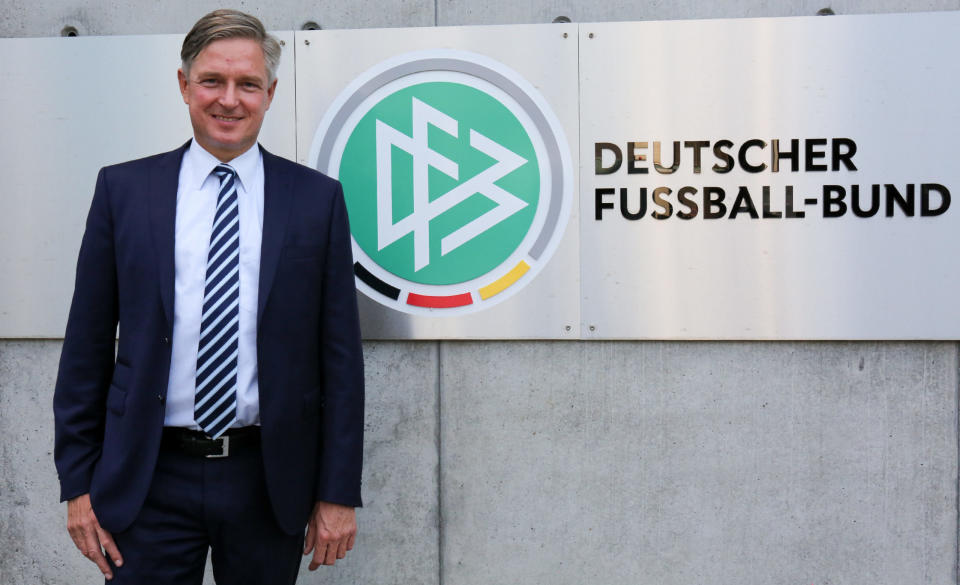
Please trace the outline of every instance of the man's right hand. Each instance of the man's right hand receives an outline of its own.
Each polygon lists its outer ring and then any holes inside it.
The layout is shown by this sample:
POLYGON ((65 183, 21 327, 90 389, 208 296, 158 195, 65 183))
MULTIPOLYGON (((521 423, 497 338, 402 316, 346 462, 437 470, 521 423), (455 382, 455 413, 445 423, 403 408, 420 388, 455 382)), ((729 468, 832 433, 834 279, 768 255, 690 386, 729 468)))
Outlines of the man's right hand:
POLYGON ((89 494, 84 494, 68 501, 67 506, 68 518, 67 527, 74 544, 82 554, 97 565, 108 581, 114 576, 104 555, 104 550, 117 567, 122 566, 123 560, 110 533, 101 528, 91 505, 89 494))

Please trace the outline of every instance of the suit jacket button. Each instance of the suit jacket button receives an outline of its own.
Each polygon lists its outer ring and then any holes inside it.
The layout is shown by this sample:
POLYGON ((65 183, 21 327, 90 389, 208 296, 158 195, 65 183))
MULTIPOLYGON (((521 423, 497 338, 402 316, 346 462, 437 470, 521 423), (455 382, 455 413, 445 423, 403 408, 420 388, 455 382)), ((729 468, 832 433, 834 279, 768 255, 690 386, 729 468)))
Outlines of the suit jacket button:
POLYGON ((168 337, 161 337, 161 343, 164 344, 168 344, 170 340, 169 339, 168 337))
POLYGON ((157 396, 158 400, 161 405, 165 404, 165 398, 163 395, 159 395, 157 396))

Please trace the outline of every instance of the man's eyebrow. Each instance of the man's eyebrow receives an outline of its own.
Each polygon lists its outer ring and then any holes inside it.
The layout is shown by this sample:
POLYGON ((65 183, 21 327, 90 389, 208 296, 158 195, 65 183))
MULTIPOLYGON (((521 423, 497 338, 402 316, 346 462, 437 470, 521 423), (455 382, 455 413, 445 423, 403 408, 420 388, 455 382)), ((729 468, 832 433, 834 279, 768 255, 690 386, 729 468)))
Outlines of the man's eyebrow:
POLYGON ((221 78, 223 74, 213 71, 196 70, 191 73, 195 73, 196 77, 201 78, 221 78))
MULTIPOLYGON (((207 78, 222 79, 226 76, 221 72, 213 71, 193 70, 195 71, 191 71, 191 75, 195 75, 196 78, 200 79, 207 78)), ((261 85, 266 83, 266 76, 250 75, 245 75, 237 78, 239 82, 254 82, 261 85)))

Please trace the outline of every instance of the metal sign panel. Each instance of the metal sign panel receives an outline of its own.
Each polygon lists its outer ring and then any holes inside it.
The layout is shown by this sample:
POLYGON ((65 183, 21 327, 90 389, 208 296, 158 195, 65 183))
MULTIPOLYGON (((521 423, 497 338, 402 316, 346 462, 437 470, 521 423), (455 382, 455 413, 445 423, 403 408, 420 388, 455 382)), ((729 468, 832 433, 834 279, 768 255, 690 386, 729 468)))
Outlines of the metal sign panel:
MULTIPOLYGON (((11 90, 0 93, 0 159, 3 170, 0 188, 0 337, 57 337, 63 335, 73 289, 77 254, 99 167, 174 149, 193 136, 188 114, 179 92, 176 74, 183 35, 152 35, 148 36, 20 39, 0 39, 0 76, 11 90)), ((261 143, 275 154, 295 158, 295 128, 292 32, 276 34, 286 44, 278 73, 279 85, 261 132, 261 143)))
POLYGON ((578 225, 574 195, 577 178, 575 143, 577 128, 577 43, 575 26, 514 26, 372 31, 324 31, 297 33, 298 147, 300 161, 342 180, 350 216, 358 288, 362 291, 361 324, 366 338, 574 338, 579 336, 578 225))
MULTIPOLYGON (((957 107, 960 12, 847 17, 300 32, 280 33, 286 45, 277 94, 260 138, 267 148, 339 177, 346 187, 354 238, 364 335, 369 338, 852 339, 960 339, 959 278, 952 261, 960 220, 950 195, 960 189, 960 168, 952 163, 951 139, 960 127, 957 107)), ((0 74, 18 89, 0 96, 0 160, 4 160, 0 202, 0 336, 57 338, 65 325, 77 248, 98 167, 175 147, 191 134, 174 78, 180 35, 137 37, 0 40, 0 74)))
POLYGON ((960 337, 960 275, 954 259, 960 240, 960 210, 950 196, 960 191, 960 167, 952 161, 960 119, 955 97, 960 93, 960 13, 596 24, 580 26, 582 311, 584 337, 659 339, 955 339, 960 337))

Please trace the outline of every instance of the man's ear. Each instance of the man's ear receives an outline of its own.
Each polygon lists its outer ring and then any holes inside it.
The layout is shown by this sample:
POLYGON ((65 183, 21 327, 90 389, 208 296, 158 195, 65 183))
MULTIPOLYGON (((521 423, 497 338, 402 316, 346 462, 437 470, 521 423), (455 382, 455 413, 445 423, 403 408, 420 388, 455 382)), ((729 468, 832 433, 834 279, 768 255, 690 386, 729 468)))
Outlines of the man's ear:
POLYGON ((274 95, 278 80, 274 79, 272 83, 268 86, 267 91, 267 109, 269 109, 271 103, 274 95))
POLYGON ((182 69, 178 69, 177 74, 180 90, 185 104, 189 104, 188 93, 188 87, 189 81, 184 73, 182 69))

